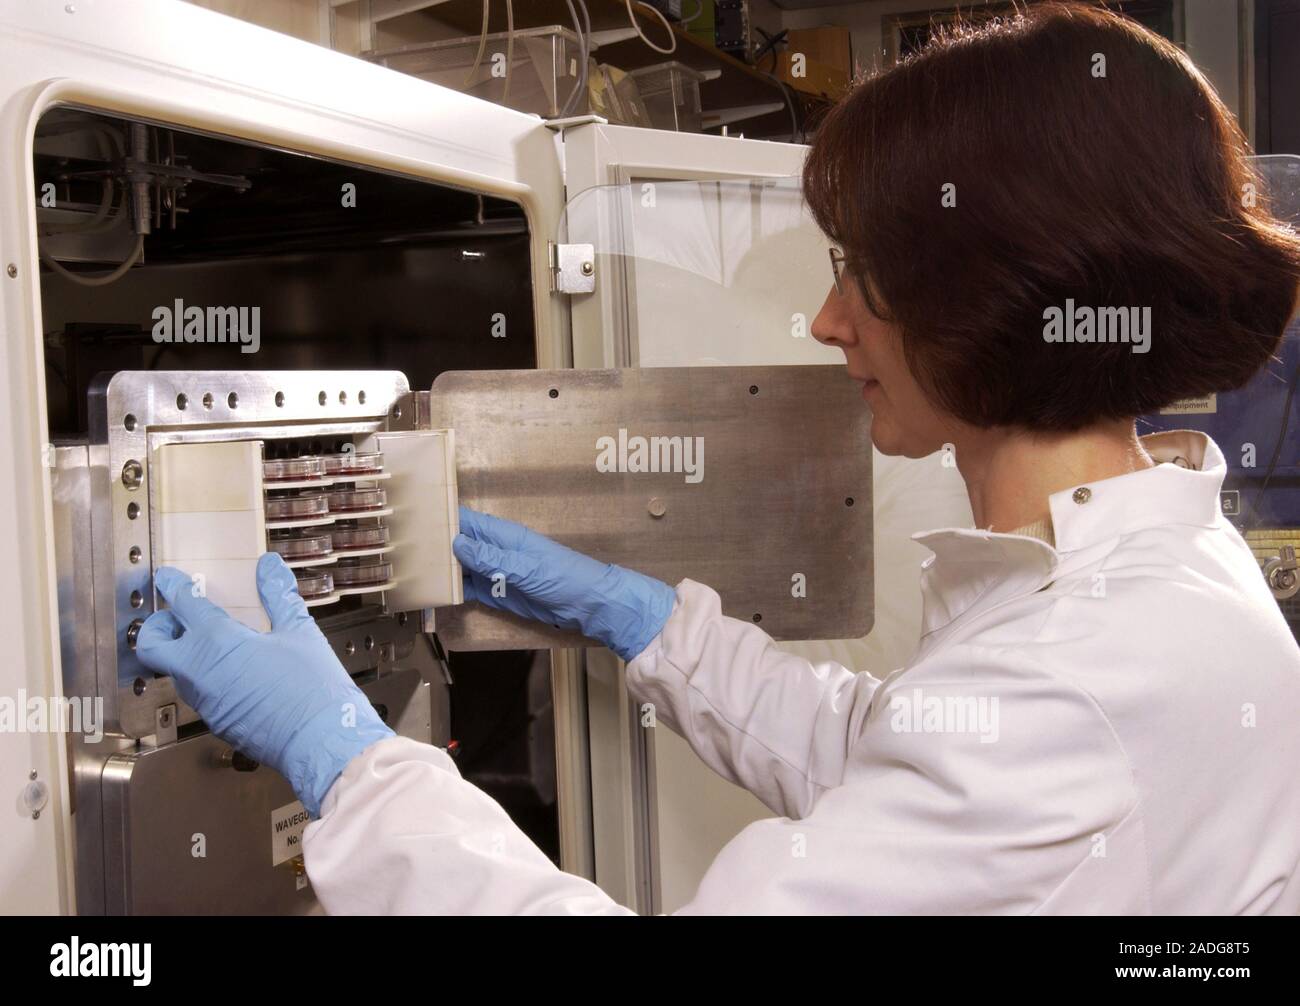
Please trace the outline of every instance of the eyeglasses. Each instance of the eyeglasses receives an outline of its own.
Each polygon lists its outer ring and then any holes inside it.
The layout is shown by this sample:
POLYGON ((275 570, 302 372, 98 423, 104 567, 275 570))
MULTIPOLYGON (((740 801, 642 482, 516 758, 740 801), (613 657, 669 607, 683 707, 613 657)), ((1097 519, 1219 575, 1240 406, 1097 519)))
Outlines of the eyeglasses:
POLYGON ((840 249, 831 246, 828 250, 833 272, 835 289, 838 295, 843 296, 845 291, 842 279, 846 266, 847 258, 840 249))

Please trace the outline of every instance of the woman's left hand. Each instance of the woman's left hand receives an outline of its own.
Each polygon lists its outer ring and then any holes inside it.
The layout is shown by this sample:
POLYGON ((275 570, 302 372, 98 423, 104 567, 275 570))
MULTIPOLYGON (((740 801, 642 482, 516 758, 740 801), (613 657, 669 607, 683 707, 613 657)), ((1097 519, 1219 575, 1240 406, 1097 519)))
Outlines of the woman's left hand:
POLYGON ((273 629, 263 634, 237 621, 198 592, 190 576, 174 568, 161 567, 155 575, 155 585, 170 607, 151 614, 139 632, 136 652, 144 666, 173 678, 180 697, 198 713, 211 730, 246 756, 279 770, 314 817, 334 780, 353 757, 371 745, 394 735, 342 666, 300 597, 294 575, 278 554, 266 553, 257 562, 257 588, 273 629))

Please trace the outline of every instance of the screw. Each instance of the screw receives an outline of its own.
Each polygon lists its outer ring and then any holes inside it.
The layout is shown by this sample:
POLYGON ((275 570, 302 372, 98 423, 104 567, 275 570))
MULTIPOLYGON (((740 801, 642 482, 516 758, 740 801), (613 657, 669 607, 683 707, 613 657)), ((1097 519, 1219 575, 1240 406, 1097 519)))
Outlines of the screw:
POLYGON ((16 278, 18 272, 16 264, 10 263, 7 267, 7 273, 10 278, 16 278))
POLYGON ((666 512, 666 505, 661 498, 652 498, 649 502, 647 508, 651 516, 655 518, 662 518, 666 512))
POLYGON ((139 489, 143 476, 143 465, 137 460, 131 459, 124 464, 121 475, 122 484, 129 490, 139 489))
POLYGON ((32 769, 29 773, 29 779, 35 781, 38 777, 38 770, 32 769))
POLYGON ((591 276, 594 272, 594 264, 590 261, 584 261, 581 265, 581 271, 584 276, 591 276))

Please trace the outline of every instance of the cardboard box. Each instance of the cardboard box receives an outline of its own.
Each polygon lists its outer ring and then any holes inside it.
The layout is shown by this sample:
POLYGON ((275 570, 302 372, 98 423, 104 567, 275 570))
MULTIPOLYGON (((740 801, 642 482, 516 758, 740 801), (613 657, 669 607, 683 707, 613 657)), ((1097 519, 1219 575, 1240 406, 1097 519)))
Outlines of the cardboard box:
POLYGON ((850 79, 853 75, 852 47, 850 30, 846 27, 827 26, 815 28, 789 30, 787 37, 789 53, 802 53, 812 60, 818 62, 850 79))
POLYGON ((778 53, 775 76, 796 90, 836 101, 846 93, 850 80, 848 74, 796 51, 794 55, 789 52, 778 53))

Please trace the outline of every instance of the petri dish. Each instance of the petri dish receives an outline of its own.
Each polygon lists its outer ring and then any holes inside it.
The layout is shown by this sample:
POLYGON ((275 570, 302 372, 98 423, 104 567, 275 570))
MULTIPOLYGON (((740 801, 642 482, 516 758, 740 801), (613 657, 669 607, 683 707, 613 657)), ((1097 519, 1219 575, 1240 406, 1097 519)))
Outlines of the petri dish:
POLYGON ((307 568, 294 571, 299 592, 304 600, 312 600, 327 596, 333 592, 335 584, 331 573, 317 569, 307 568))
POLYGON ((280 532, 272 531, 269 536, 269 545, 271 550, 276 552, 288 561, 323 558, 331 555, 334 548, 330 533, 291 532, 280 532))
POLYGON ((342 452, 337 454, 326 455, 321 458, 324 473, 334 476, 374 474, 383 471, 383 454, 379 452, 342 452))
POLYGON ((334 569, 334 581, 340 589, 381 585, 392 579, 392 564, 377 558, 341 559, 334 569))
POLYGON ((370 524, 361 524, 352 522, 337 524, 332 528, 332 548, 338 551, 378 548, 388 545, 390 539, 389 530, 383 520, 370 524))
POLYGON ((343 513, 382 509, 386 506, 386 494, 383 489, 375 488, 353 488, 327 492, 328 504, 330 512, 343 513))
POLYGON ((325 477, 326 469, 324 460, 319 457, 303 457, 294 459, 281 459, 267 460, 263 462, 263 477, 266 482, 305 480, 325 477))
POLYGON ((305 519, 328 516, 330 509, 330 501, 326 493, 317 491, 300 492, 280 495, 268 495, 265 501, 265 517, 271 521, 305 519))

